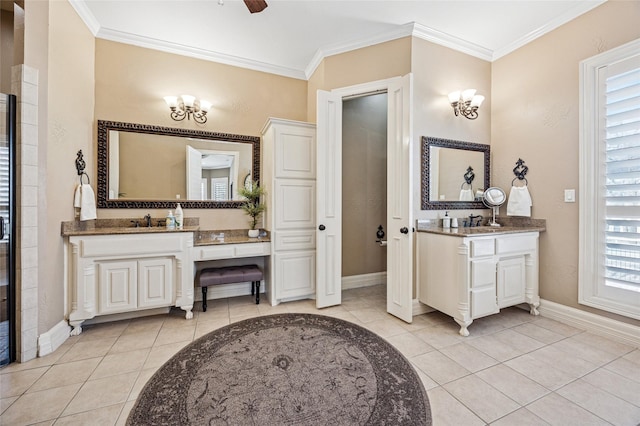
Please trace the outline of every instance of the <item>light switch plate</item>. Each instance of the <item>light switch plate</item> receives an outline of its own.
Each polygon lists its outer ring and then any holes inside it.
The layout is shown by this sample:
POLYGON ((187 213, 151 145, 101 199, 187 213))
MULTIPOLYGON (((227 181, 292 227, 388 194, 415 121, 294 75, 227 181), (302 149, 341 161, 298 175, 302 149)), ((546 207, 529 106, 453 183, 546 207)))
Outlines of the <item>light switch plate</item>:
POLYGON ((564 192, 564 202, 569 203, 574 203, 575 201, 575 189, 565 189, 564 192))

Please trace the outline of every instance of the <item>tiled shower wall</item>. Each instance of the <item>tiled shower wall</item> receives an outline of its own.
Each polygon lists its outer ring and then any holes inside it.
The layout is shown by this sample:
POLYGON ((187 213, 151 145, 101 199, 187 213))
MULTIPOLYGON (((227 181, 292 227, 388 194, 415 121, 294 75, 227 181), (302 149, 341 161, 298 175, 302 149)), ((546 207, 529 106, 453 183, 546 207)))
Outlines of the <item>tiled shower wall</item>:
POLYGON ((12 93, 17 96, 16 163, 17 170, 16 197, 16 240, 16 303, 17 359, 21 363, 37 357, 38 323, 38 169, 38 71, 25 65, 12 66, 12 93))

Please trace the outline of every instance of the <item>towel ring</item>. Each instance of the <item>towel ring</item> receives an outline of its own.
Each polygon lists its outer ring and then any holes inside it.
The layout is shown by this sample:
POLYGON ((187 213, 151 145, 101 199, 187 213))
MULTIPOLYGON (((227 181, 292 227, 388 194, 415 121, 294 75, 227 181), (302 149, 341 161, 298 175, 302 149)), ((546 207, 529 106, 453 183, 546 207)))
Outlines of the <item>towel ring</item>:
POLYGON ((524 181, 524 185, 522 186, 528 186, 528 182, 526 178, 522 177, 523 178, 517 177, 512 180, 512 186, 514 186, 514 184, 516 181, 517 180, 524 181))
POLYGON ((83 177, 86 176, 87 180, 87 184, 90 184, 90 179, 87 173, 83 172, 80 175, 80 184, 83 184, 83 177))
POLYGON ((472 189, 473 187, 471 183, 469 182, 470 183, 466 182, 463 182, 461 186, 461 190, 462 188, 463 190, 465 185, 469 185, 469 189, 472 189))

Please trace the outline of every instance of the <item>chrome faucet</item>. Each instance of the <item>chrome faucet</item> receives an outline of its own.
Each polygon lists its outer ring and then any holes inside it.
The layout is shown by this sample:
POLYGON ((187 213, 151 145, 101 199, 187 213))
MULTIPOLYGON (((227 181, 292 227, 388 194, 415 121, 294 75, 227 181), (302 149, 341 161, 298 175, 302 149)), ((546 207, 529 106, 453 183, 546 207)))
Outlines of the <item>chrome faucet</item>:
POLYGON ((147 227, 151 227, 151 216, 152 215, 148 214, 143 218, 146 220, 147 227))

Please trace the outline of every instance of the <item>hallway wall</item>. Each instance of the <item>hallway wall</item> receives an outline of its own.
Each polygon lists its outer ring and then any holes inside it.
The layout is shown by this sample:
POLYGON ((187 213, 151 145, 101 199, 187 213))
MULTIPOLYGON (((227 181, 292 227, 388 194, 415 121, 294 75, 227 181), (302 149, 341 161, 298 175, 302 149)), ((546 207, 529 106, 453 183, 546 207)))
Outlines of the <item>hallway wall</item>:
POLYGON ((386 153, 387 141, 387 94, 378 94, 351 99, 343 102, 343 126, 342 205, 342 277, 386 271, 386 248, 380 246, 375 242, 377 229, 380 224, 386 229, 387 157, 386 153))

